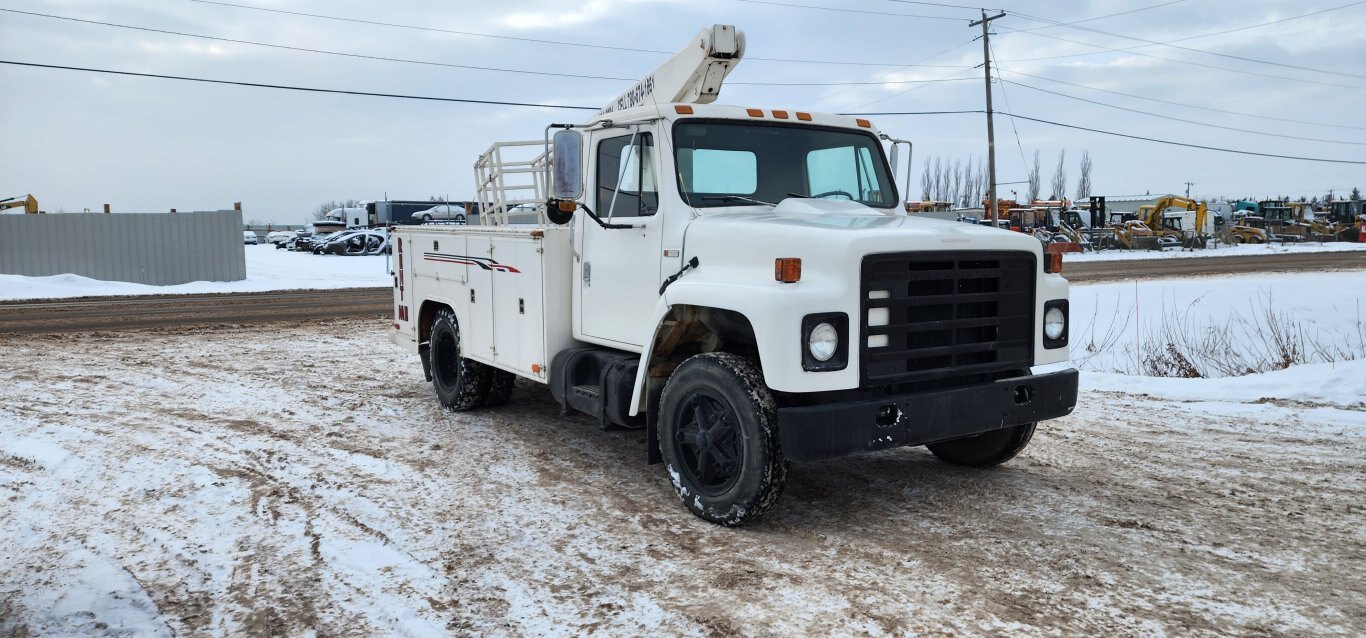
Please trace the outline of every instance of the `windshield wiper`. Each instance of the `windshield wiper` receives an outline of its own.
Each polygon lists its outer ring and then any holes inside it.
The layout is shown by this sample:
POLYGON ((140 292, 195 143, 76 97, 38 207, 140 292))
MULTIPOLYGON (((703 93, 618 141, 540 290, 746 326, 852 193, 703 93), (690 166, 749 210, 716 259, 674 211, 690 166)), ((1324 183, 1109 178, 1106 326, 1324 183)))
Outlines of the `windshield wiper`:
POLYGON ((761 205, 776 206, 776 204, 744 196, 736 195, 718 195, 716 196, 704 196, 700 199, 707 200, 734 201, 738 201, 761 205))

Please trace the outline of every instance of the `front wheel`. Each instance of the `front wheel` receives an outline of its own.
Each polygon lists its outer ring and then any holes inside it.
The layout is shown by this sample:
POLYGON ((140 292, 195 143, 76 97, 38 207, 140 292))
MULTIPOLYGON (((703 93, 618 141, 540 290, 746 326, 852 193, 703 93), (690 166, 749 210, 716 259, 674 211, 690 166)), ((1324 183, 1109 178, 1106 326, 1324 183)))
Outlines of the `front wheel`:
POLYGON ((1031 440, 1035 427, 1035 423, 1028 423, 966 437, 928 444, 926 448, 942 461, 964 466, 984 468, 997 466, 1010 460, 1025 448, 1031 440))
POLYGON ((684 504, 694 514, 710 522, 728 527, 751 523, 773 507, 783 489, 788 467, 778 439, 776 404, 758 369, 746 359, 727 353, 706 353, 689 358, 670 376, 661 398, 658 432, 658 443, 675 491, 684 504))

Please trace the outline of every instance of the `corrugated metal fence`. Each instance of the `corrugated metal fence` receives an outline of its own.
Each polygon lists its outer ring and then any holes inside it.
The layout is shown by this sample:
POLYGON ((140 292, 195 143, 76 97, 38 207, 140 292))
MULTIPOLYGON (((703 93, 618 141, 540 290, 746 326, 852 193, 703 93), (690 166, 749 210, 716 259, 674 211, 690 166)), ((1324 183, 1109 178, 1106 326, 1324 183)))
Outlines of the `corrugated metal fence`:
POLYGON ((93 213, 0 215, 0 273, 33 276, 44 276, 71 273, 96 279, 163 285, 202 281, 233 281, 246 279, 241 210, 183 213, 131 213, 105 214, 93 213))

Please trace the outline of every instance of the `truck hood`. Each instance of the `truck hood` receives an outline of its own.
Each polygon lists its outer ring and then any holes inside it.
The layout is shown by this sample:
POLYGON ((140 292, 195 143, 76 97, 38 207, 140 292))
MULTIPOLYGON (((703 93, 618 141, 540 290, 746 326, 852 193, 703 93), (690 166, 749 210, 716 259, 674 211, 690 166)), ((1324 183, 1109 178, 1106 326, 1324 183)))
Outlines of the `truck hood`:
POLYGON ((747 207, 703 214, 690 225, 684 241, 690 246, 736 244, 736 239, 749 250, 765 245, 790 245, 796 250, 862 246, 869 252, 882 252, 892 250, 957 250, 981 248, 1000 250, 1024 250, 1041 254, 1041 244, 1034 238, 1021 233, 985 226, 904 214, 897 210, 874 209, 855 202, 839 200, 788 198, 772 208, 747 207))

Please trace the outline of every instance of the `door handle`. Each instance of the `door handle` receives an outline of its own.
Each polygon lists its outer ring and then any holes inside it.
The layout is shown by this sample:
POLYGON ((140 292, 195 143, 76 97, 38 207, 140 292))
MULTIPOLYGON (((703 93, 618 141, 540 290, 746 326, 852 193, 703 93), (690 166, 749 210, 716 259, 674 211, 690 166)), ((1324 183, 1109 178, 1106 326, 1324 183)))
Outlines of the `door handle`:
POLYGON ((583 280, 585 286, 591 285, 591 263, 586 261, 583 264, 582 272, 582 276, 583 280))

